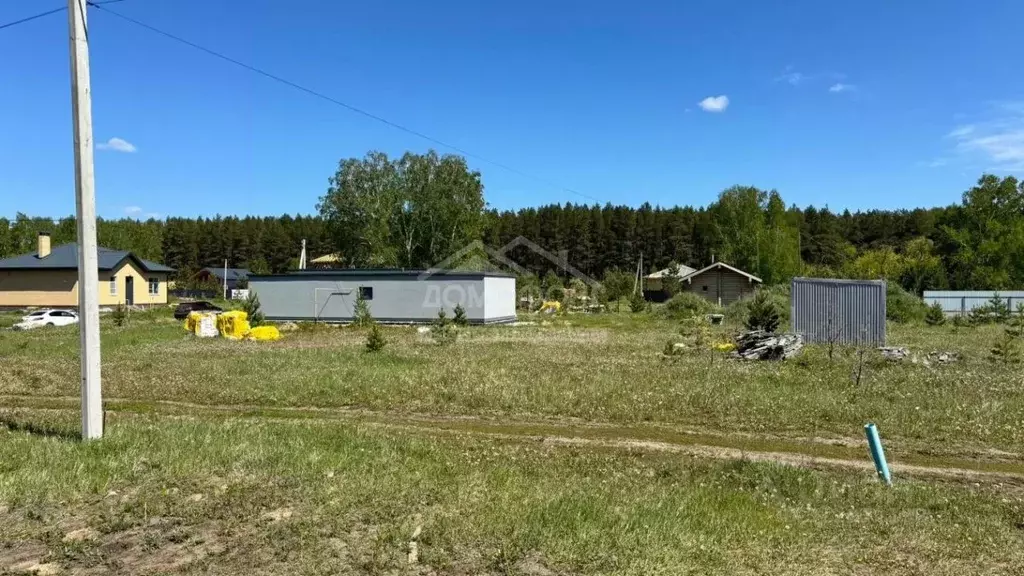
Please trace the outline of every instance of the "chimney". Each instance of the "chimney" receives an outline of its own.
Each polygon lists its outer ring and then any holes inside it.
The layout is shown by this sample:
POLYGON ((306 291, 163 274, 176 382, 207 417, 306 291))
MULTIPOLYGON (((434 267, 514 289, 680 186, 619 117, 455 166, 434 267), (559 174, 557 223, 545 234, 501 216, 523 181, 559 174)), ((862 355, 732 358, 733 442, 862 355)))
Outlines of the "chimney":
POLYGON ((43 259, 50 255, 51 249, 51 240, 49 232, 39 232, 37 242, 37 254, 38 258, 43 259))

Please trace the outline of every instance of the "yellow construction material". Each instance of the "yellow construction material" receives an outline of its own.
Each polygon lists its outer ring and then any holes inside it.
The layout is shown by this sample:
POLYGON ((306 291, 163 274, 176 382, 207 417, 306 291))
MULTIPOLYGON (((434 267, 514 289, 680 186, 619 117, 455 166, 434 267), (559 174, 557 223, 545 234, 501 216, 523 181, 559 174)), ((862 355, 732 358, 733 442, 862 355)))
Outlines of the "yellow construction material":
POLYGON ((190 312, 183 325, 187 331, 197 336, 204 337, 212 337, 217 335, 216 320, 215 321, 216 314, 207 312, 194 312, 190 312))
POLYGON ((556 313, 560 312, 561 308, 561 302, 557 301, 544 301, 539 311, 539 312, 544 313, 556 313))
POLYGON ((247 314, 243 311, 236 310, 218 314, 205 312, 191 312, 184 322, 185 330, 197 336, 209 337, 220 336, 229 340, 275 341, 281 338, 279 330, 274 326, 267 326, 251 327, 247 319, 247 314))
POLYGON ((184 321, 183 326, 186 331, 191 333, 195 333, 195 328, 200 318, 201 314, 197 312, 190 312, 184 321))
POLYGON ((234 340, 238 340, 244 337, 250 330, 250 326, 248 321, 246 312, 239 310, 234 310, 219 314, 217 317, 217 330, 223 338, 234 340))
POLYGON ((245 339, 256 341, 275 341, 280 339, 280 331, 274 326, 260 326, 252 328, 245 336, 245 339))

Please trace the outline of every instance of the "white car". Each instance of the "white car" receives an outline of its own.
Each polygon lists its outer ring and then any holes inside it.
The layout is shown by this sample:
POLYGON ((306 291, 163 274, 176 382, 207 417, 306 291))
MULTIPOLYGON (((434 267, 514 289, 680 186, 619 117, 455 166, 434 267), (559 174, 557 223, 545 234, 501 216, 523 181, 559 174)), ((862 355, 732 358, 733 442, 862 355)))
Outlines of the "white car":
POLYGON ((77 313, 67 310, 38 310, 23 317, 20 323, 14 325, 13 329, 22 330, 26 330, 46 326, 64 326, 78 323, 79 319, 77 313))

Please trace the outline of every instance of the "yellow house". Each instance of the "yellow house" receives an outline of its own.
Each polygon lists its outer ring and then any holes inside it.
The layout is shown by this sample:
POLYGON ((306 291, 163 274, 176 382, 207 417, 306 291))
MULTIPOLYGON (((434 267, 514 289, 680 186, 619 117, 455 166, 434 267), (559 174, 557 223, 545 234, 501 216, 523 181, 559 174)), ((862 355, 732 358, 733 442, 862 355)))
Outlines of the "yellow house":
MULTIPOLYGON (((57 246, 51 250, 49 234, 41 233, 38 239, 37 252, 0 260, 0 307, 78 307, 78 248, 74 243, 57 246)), ((128 305, 145 306, 168 303, 167 285, 168 277, 175 270, 161 264, 143 260, 126 251, 112 250, 100 247, 98 251, 99 277, 99 305, 112 306, 122 303, 128 305)))

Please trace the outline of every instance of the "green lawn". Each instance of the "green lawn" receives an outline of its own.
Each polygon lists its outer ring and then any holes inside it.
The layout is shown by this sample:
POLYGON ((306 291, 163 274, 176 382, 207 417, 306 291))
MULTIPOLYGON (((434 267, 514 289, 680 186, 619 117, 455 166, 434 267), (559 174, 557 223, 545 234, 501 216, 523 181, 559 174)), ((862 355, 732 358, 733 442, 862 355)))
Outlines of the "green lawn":
POLYGON ((1024 468, 1015 454, 1024 451, 1022 369, 988 361, 987 350, 1001 329, 892 325, 890 342, 917 351, 958 351, 964 360, 952 365, 890 364, 870 354, 860 386, 852 380, 857 354, 811 347, 798 359, 782 363, 745 363, 703 353, 667 359, 660 352, 678 325, 650 315, 615 314, 538 319, 538 325, 468 328, 453 346, 440 347, 411 327, 385 329, 388 347, 377 355, 364 352, 365 330, 338 327, 295 331, 274 344, 193 339, 164 311, 133 315, 126 328, 103 321, 103 385, 108 404, 107 437, 96 443, 77 442, 78 336, 76 327, 0 333, 0 574, 38 564, 67 573, 480 574, 921 574, 1020 573, 1024 568, 1024 468), (883 488, 868 468, 861 427, 868 421, 879 423, 897 474, 894 488, 883 488), (964 476, 935 468, 973 468, 1005 474, 964 476), (409 564, 409 545, 418 526, 417 561, 409 564), (789 465, 758 461, 774 451, 789 465), (930 465, 932 472, 909 469, 906 464, 930 465))
MULTIPOLYGON (((1024 567, 1024 506, 1019 488, 902 482, 885 490, 868 474, 808 470, 766 463, 702 461, 670 454, 572 449, 539 443, 411 434, 316 421, 292 422, 245 419, 224 421, 117 416, 103 442, 87 444, 18 431, 0 433, 0 570, 17 562, 53 564, 73 573, 117 573, 426 574, 838 574, 861 573, 920 574, 1017 573, 1024 567), (409 566, 409 544, 417 530, 418 563, 409 566)), ((73 432, 77 425, 73 412, 21 411, 8 415, 8 424, 29 423, 37 430, 73 432)))
MULTIPOLYGON (((1024 373, 1019 366, 992 363, 987 350, 1002 328, 984 327, 965 329, 891 326, 890 344, 907 345, 916 351, 953 350, 964 357, 954 365, 890 364, 870 355, 859 387, 853 381, 856 356, 843 349, 831 362, 822 348, 809 348, 800 360, 783 363, 745 363, 700 355, 665 361, 660 352, 677 327, 666 321, 624 313, 594 317, 570 316, 545 326, 471 328, 452 347, 440 347, 411 328, 387 328, 388 347, 381 354, 364 353, 365 332, 351 328, 288 333, 280 343, 258 343, 192 340, 169 318, 150 319, 124 329, 104 328, 104 393, 109 397, 138 400, 172 400, 214 404, 251 404, 281 406, 354 407, 390 412, 530 418, 576 419, 620 425, 651 424, 786 436, 860 438, 863 423, 874 421, 893 445, 936 452, 1024 452, 1024 373)), ((74 328, 22 333, 0 332, 0 393, 74 397, 78 395, 77 338, 74 328)))

